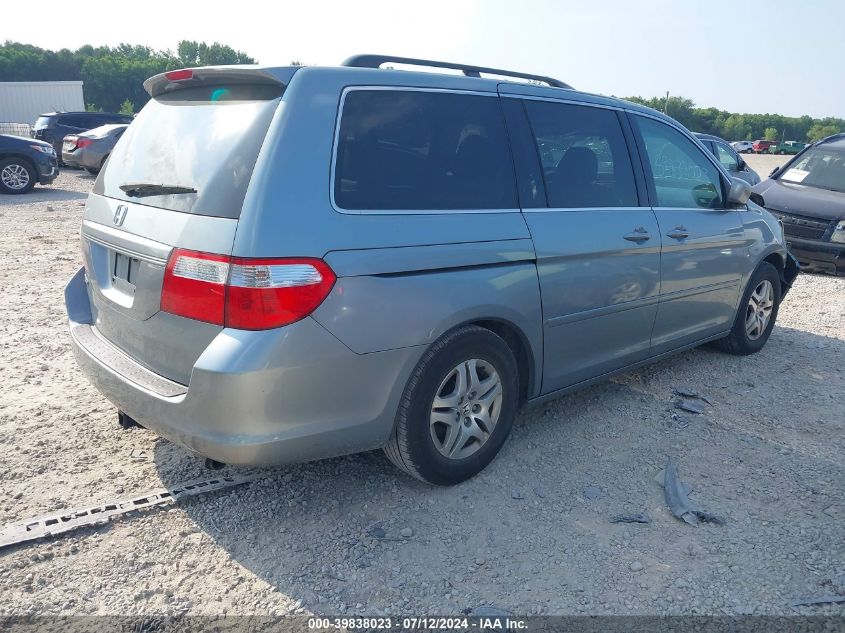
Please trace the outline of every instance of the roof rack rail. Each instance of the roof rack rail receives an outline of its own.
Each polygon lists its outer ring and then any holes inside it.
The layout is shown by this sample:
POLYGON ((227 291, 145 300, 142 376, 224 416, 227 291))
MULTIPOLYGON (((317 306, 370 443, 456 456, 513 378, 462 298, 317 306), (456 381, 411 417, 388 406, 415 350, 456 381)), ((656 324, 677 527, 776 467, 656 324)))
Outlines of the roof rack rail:
POLYGON ((822 144, 827 142, 831 142, 845 138, 845 133, 837 133, 826 137, 820 140, 815 143, 810 144, 822 144))
POLYGON ((552 87, 572 89, 571 86, 559 80, 549 77, 499 69, 420 59, 368 54, 353 56, 345 60, 341 65, 347 67, 380 68, 382 64, 389 62, 403 64, 460 70, 467 77, 481 77, 480 73, 484 73, 530 80, 545 83, 552 87))

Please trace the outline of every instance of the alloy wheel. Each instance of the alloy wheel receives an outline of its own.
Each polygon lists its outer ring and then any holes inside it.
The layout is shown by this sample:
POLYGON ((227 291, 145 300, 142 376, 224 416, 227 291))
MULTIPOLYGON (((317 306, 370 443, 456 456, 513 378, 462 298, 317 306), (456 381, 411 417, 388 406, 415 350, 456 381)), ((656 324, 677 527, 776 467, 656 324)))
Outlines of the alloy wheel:
POLYGON ((23 166, 15 162, 4 167, 0 173, 0 180, 8 188, 15 191, 23 189, 29 184, 30 178, 28 170, 23 166))
POLYGON ((774 304, 774 289, 772 283, 768 280, 763 280, 758 285, 750 296, 746 311, 745 327, 748 338, 753 341, 758 339, 764 334, 770 321, 774 304))
POLYGON ((503 394, 502 383, 498 373, 492 364, 480 359, 468 359, 455 366, 445 377, 438 388, 432 403, 429 426, 432 441, 440 454, 450 459, 463 459, 473 454, 483 446, 492 434, 499 419, 503 394))

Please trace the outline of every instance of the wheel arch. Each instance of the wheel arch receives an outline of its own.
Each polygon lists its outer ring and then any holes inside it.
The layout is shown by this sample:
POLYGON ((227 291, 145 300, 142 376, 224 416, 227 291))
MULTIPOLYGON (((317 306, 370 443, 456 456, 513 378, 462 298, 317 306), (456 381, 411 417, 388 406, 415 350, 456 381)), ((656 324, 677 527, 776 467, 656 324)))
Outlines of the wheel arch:
POLYGON ((9 152, 0 155, 0 161, 8 159, 15 159, 20 160, 24 162, 35 172, 37 178, 38 172, 37 167, 33 160, 24 154, 20 154, 15 152, 9 152))
POLYGON ((458 326, 474 325, 489 330, 503 339, 510 349, 516 359, 518 371, 520 391, 519 396, 520 404, 524 403, 535 394, 536 389, 538 372, 535 363, 535 357, 528 338, 521 328, 512 322, 501 318, 482 318, 464 322, 458 326))

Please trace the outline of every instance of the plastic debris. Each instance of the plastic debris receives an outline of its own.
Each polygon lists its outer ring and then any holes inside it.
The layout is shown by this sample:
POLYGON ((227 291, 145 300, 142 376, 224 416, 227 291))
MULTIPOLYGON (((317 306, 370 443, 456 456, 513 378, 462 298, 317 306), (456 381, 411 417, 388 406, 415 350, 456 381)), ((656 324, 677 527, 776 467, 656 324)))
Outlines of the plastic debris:
POLYGON ((845 603, 845 596, 835 595, 828 595, 811 598, 802 598, 791 603, 791 606, 809 606, 825 604, 834 604, 845 603))
POLYGON ((647 514, 641 513, 635 513, 637 514, 617 515, 610 518, 610 523, 638 523, 647 524, 651 522, 650 518, 647 514))
POLYGON ((684 398, 688 398, 699 399, 703 401, 712 406, 712 402, 706 397, 699 392, 691 389, 687 389, 683 388, 679 389, 676 388, 674 391, 675 394, 684 398))
POLYGON ((698 403, 692 400, 681 400, 675 403, 675 407, 682 410, 692 413, 697 414, 703 414, 705 411, 704 407, 698 403))
POLYGON ((673 458, 669 456, 664 472, 664 479, 663 483, 665 498, 670 510, 675 517, 691 525, 698 525, 701 521, 720 525, 725 525, 725 518, 704 511, 688 498, 687 489, 679 479, 676 462, 673 458))

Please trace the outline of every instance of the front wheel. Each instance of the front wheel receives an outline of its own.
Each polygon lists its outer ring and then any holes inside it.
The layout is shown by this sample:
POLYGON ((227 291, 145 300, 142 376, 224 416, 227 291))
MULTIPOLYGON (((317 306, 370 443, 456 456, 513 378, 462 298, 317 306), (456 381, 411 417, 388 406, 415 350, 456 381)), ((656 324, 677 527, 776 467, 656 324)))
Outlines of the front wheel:
POLYGON ((724 339, 718 342, 720 347, 730 353, 737 355, 746 355, 755 353, 764 347, 775 325, 781 297, 780 277, 776 268, 768 262, 762 262, 751 277, 739 307, 731 333, 724 339))
POLYGON ((28 192, 34 187, 37 179, 37 173, 30 163, 25 160, 14 158, 10 158, 0 161, 0 191, 10 194, 20 194, 28 192))
POLYGON ((448 333, 435 342, 418 363, 405 389, 397 414, 395 430, 384 452, 396 466, 422 481, 437 485, 453 485, 476 475, 493 460, 509 434, 516 414, 519 390, 517 365, 513 354, 505 341, 489 330, 475 326, 465 326, 448 333))

